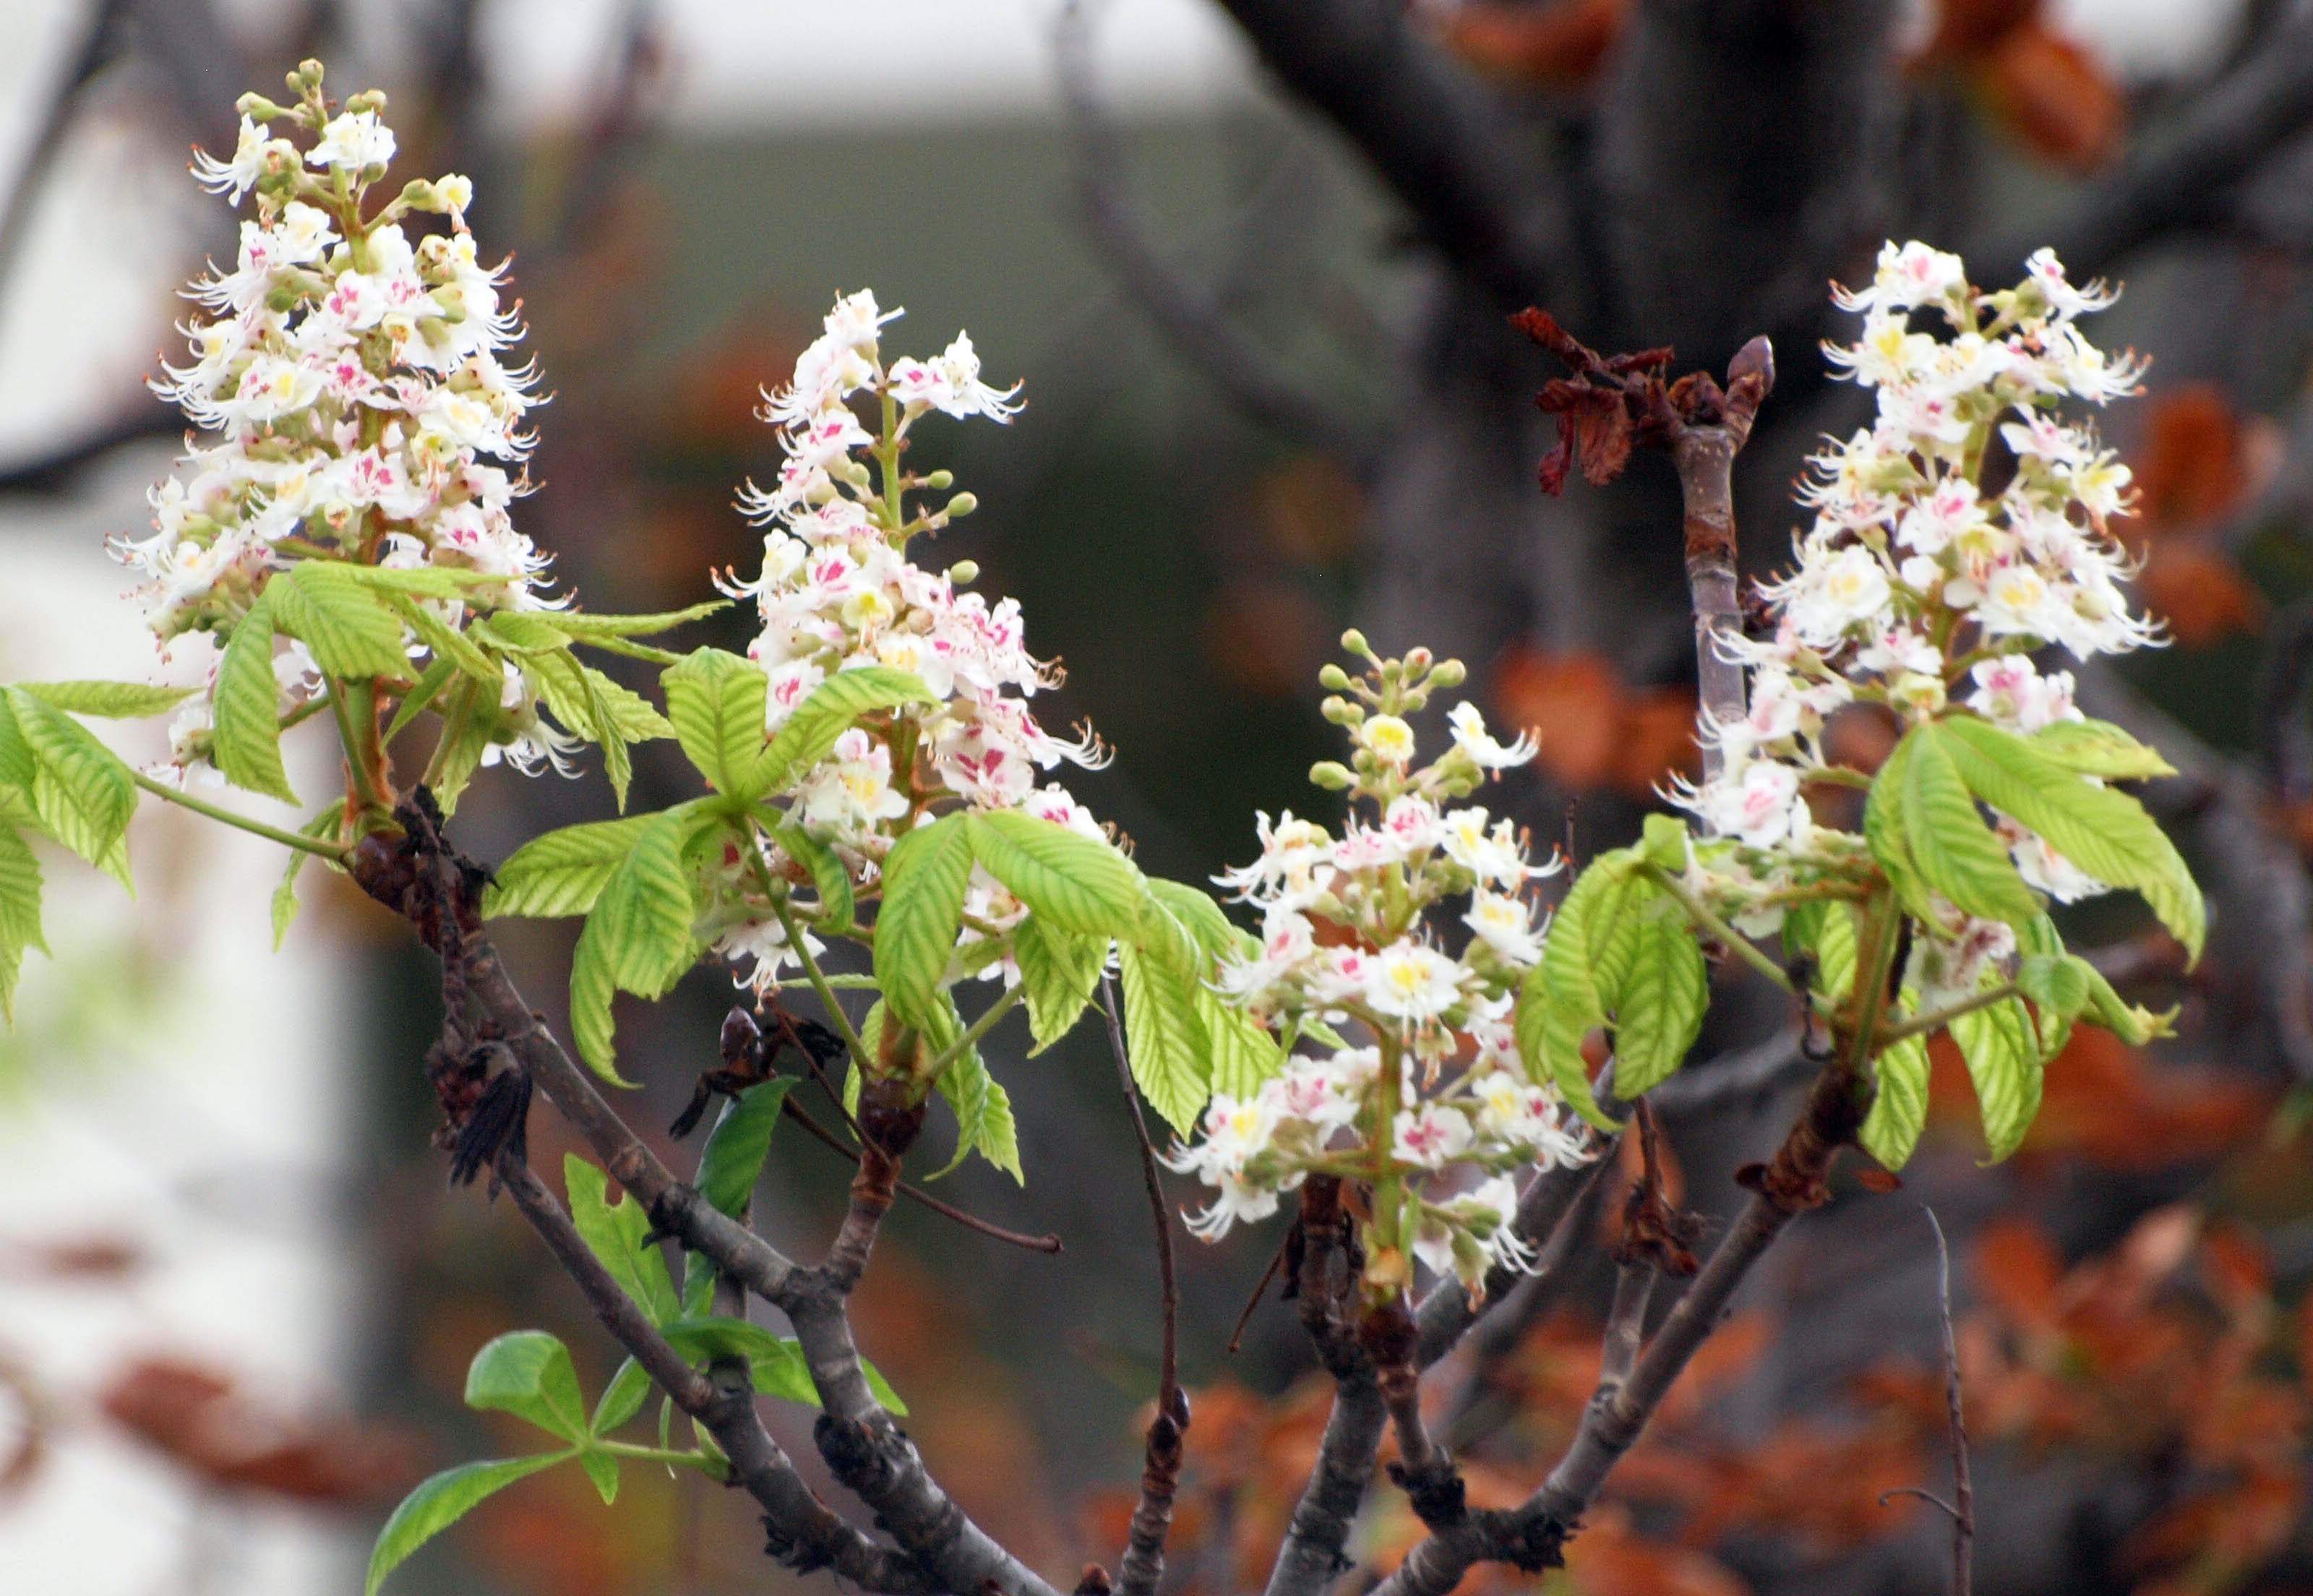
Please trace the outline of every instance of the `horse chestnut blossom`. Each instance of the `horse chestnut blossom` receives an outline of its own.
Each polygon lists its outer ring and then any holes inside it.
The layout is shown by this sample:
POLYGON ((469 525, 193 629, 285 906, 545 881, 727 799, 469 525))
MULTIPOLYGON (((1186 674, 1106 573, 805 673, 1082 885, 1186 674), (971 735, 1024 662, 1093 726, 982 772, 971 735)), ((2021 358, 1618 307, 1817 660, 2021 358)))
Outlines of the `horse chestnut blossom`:
POLYGON ((1343 643, 1373 664, 1362 680, 1329 666, 1325 714, 1350 732, 1352 763, 1321 763, 1312 779, 1350 796, 1353 812, 1339 834, 1290 814, 1257 818, 1261 856, 1217 879, 1263 915, 1260 948, 1224 967, 1216 984, 1226 1001, 1324 1051, 1293 1056, 1248 1098, 1216 1094, 1203 1119, 1201 1140, 1173 1152, 1173 1168, 1199 1176, 1217 1195, 1190 1227, 1208 1239, 1271 1213, 1314 1173, 1371 1180, 1376 1194, 1366 1239, 1369 1284, 1385 1294, 1403 1288, 1406 1256, 1480 1293, 1489 1268, 1530 1261, 1509 1221, 1517 1200, 1513 1169, 1583 1159, 1586 1135, 1550 1087, 1535 1084, 1521 1063, 1510 1019, 1516 992, 1543 952, 1530 885, 1561 868, 1556 859, 1535 865, 1515 824, 1464 801, 1494 773, 1533 758, 1532 740, 1498 741, 1467 701, 1451 710, 1452 745, 1431 764, 1417 767, 1418 740, 1408 717, 1464 678, 1462 666, 1416 651, 1403 660, 1379 660, 1355 631, 1343 643))
MULTIPOLYGON (((750 580, 725 579, 724 591, 754 603, 761 626, 747 654, 769 676, 766 735, 775 735, 817 687, 845 670, 880 665, 921 681, 935 701, 896 708, 884 725, 847 729, 824 760, 801 776, 788 816, 867 881, 894 841, 946 799, 975 810, 1021 810, 1097 837, 1101 828, 1066 789, 1042 775, 1063 763, 1097 769, 1109 754, 1090 734, 1065 739, 1044 730, 1025 701, 1060 682, 1059 668, 1029 654, 1018 602, 963 590, 978 575, 971 560, 935 571, 911 559, 910 546, 972 511, 970 493, 953 493, 936 509, 913 511, 907 496, 919 489, 947 494, 950 473, 907 474, 900 463, 913 426, 929 413, 1006 422, 1018 410, 1017 386, 999 390, 984 382, 971 339, 962 333, 936 358, 883 358, 881 331, 903 313, 881 310, 871 290, 839 297, 786 387, 765 393, 764 419, 777 426, 785 462, 773 488, 745 484, 738 506, 767 533, 761 570, 750 580), (878 417, 874 432, 862 423, 855 403, 878 417)), ((995 943, 1026 913, 1023 904, 978 866, 968 890, 965 947, 995 943)), ((721 951, 752 962, 750 982, 770 987, 790 956, 783 926, 767 914, 726 932, 721 951)), ((1016 983, 1019 974, 1007 954, 973 972, 1016 983)), ((764 842, 773 873, 796 868, 773 840, 764 842)))
MULTIPOLYGON (((2104 404, 2136 390, 2141 364, 2101 354, 2080 331, 2079 319, 2114 302, 2103 285, 2073 286, 2051 251, 2035 253, 2017 287, 1987 292, 1971 287, 1958 257, 1914 242, 1885 247, 1869 287, 1835 294, 1837 304, 1863 317, 1860 339, 1825 348, 1831 365, 1876 394, 1876 423, 1815 454, 1801 500, 1815 510, 1814 525, 1795 540, 1797 569, 1763 587, 1774 626, 1767 638, 1723 645, 1749 669, 1749 703, 1743 719, 1702 727, 1722 756, 1719 774, 1675 796, 1728 845, 1699 852, 1689 882, 1748 932, 1772 929, 1781 911, 1763 900, 1790 886, 1795 870, 1856 856, 1860 839, 1815 824, 1809 785, 1857 780, 1827 763, 1822 738, 1827 719, 1868 704, 1911 727, 1958 707, 2018 735, 2080 718, 2070 670, 2041 668, 2034 655, 2059 648, 2078 661, 2157 643, 2157 627, 2130 609, 2121 588, 2128 565, 2107 525, 2129 500, 2129 472, 2088 428, 2063 419, 2065 401, 2104 404)), ((1985 961, 2014 952, 2012 934, 1950 910, 1914 949, 1922 992, 1971 991, 1985 961)), ((2027 828, 2001 815, 1997 826, 2025 883, 2066 903, 2108 890, 2027 828)))
MULTIPOLYGON (((242 221, 233 269, 213 270, 187 291, 200 311, 182 327, 191 356, 152 385, 207 435, 190 443, 178 472, 152 493, 153 534, 115 541, 115 556, 145 578, 138 591, 164 657, 195 658, 227 642, 279 573, 303 560, 337 560, 395 569, 436 568, 471 575, 461 599, 422 600, 442 627, 458 629, 477 608, 546 609, 546 560, 509 518, 532 439, 523 428, 535 372, 501 358, 522 334, 516 310, 503 302, 504 265, 484 266, 463 218, 472 185, 461 175, 411 182, 381 205, 374 200, 396 146, 378 93, 356 95, 334 116, 321 98, 317 67, 304 99, 288 109, 248 95, 232 158, 198 157, 192 170, 203 186, 237 206, 254 192, 254 216, 242 221), (447 231, 414 235, 409 225, 427 215, 446 217, 447 231)), ((566 768, 569 737, 537 719, 535 690, 509 666, 503 738, 488 752, 524 769, 566 768)), ((207 689, 185 701, 172 727, 171 779, 210 769, 215 665, 207 689)), ((284 655, 285 716, 318 701, 321 679, 294 643, 284 655)))

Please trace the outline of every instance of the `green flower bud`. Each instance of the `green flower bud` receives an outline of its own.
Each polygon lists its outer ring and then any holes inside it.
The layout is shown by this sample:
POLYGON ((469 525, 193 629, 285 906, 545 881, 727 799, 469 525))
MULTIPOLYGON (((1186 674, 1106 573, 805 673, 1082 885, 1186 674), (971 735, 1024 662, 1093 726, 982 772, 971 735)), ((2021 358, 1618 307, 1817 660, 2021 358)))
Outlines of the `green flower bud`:
POLYGON ((953 472, 942 468, 932 472, 924 479, 924 485, 928 489, 935 491, 946 491, 953 484, 953 472))
POLYGON ((1374 656, 1365 635, 1361 630, 1353 628, 1343 632, 1340 639, 1341 647, 1352 655, 1362 658, 1372 659, 1374 656))
POLYGON ((960 585, 969 584, 976 580, 980 574, 980 568, 976 560, 966 560, 958 561, 949 569, 949 575, 954 582, 960 585))
POLYGON ((945 513, 949 519, 962 518, 972 513, 977 507, 976 496, 967 491, 956 495, 948 501, 945 513))
POLYGON ((1337 664, 1328 663, 1321 668, 1318 679, 1320 685, 1335 692, 1347 692, 1350 686, 1350 679, 1346 672, 1337 664))
POLYGON ((1356 778, 1353 772, 1338 762, 1324 761, 1314 764, 1309 772, 1309 780, 1322 789, 1336 791, 1347 790, 1356 784, 1356 778))
POLYGON ((260 124, 268 122, 286 114, 283 109, 273 101, 252 92, 242 95, 236 102, 237 111, 260 124))
POLYGON ((1462 684, 1468 678, 1465 666, 1459 659, 1448 658, 1438 663, 1431 672, 1429 681, 1433 687, 1450 690, 1462 684))

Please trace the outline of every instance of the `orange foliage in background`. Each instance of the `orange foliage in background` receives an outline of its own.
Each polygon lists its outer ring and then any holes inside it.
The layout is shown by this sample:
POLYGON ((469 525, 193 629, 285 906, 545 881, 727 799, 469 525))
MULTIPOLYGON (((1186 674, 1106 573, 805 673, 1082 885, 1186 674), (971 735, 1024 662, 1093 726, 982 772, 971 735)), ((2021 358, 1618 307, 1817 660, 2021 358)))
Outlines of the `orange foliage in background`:
POLYGON ((1505 652, 1493 667, 1491 687, 1497 719, 1510 727, 1533 732, 1540 747, 1536 762, 1561 784, 1576 791, 1609 786, 1644 798, 1674 774, 1693 773, 1699 761, 1694 741, 1695 695, 1684 687, 1631 689, 1604 656, 1587 652, 1550 652, 1521 646, 1505 652))
POLYGON ((2222 521, 2248 498, 2268 466, 2259 457, 2270 452, 2215 385, 2192 383, 2162 393, 2149 406, 2145 438, 2131 461, 2139 497, 2133 514, 2115 524, 2115 532, 2143 564, 2140 581, 2149 608, 2165 620, 2177 640, 2187 647, 2201 648, 2261 624, 2267 610, 2265 600, 2243 573, 2221 538, 2222 521))

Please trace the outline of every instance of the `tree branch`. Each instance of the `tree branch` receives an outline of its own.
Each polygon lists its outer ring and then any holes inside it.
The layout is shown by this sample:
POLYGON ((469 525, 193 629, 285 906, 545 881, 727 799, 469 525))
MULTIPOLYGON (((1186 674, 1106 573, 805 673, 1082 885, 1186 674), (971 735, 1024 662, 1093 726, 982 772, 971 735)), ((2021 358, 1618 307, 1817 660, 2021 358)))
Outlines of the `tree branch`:
POLYGON ((2050 244, 2077 279, 2110 269, 2130 252, 2160 236, 2211 217, 2273 148, 2313 124, 2313 8, 2298 3, 2245 57, 2241 65, 2186 108, 2171 128, 2115 173, 2089 186, 2064 214, 1969 256, 2001 269, 2016 267, 2037 246, 2050 244))
POLYGON ((900 1554, 876 1545, 833 1512, 814 1495, 756 1414, 751 1387, 743 1382, 726 1386, 694 1368, 664 1337, 594 1254, 558 1201, 521 1158, 509 1150, 501 1151, 494 1167, 497 1180, 578 1288, 601 1324, 681 1409, 708 1430, 730 1460, 733 1477, 762 1507, 773 1552, 784 1565, 800 1573, 825 1568, 869 1591, 918 1596, 934 1588, 921 1569, 900 1554))
POLYGON ((1357 462, 1369 454, 1373 440, 1317 396, 1303 391, 1280 375, 1278 360, 1241 335, 1211 296, 1192 287, 1173 272, 1143 234, 1128 205, 1124 155, 1116 133, 1099 106, 1091 48, 1092 19, 1082 0, 1068 0, 1054 24, 1054 54, 1067 121, 1077 157, 1077 191, 1088 236, 1120 285, 1172 343, 1255 422, 1346 461, 1357 462))
POLYGON ((1283 86, 1334 124, 1359 149, 1442 253, 1508 308, 1552 295, 1579 316, 1567 269, 1574 259, 1561 180, 1532 152, 1525 129, 1503 115, 1478 82, 1419 34, 1399 0, 1220 0, 1283 86))

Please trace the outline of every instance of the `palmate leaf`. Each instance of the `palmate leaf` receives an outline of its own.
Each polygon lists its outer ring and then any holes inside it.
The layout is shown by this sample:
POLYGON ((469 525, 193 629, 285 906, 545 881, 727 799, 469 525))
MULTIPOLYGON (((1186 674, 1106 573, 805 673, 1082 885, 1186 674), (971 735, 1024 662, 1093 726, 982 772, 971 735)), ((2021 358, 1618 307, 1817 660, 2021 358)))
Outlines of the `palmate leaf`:
POLYGON ((474 1409, 508 1412, 565 1440, 579 1441, 588 1433, 585 1412, 571 1356, 561 1340, 542 1330, 525 1330, 503 1334, 481 1348, 470 1366, 464 1394, 465 1406, 474 1409))
POLYGON ((608 1177, 602 1169, 572 1152, 565 1158, 565 1180, 574 1225, 611 1275, 655 1324, 664 1325, 678 1318, 682 1310, 663 1253, 652 1239, 652 1226, 642 1203, 623 1195, 615 1204, 608 1200, 608 1177))
POLYGON ((129 768, 92 734, 68 715, 14 687, 6 691, 13 719, 36 764, 31 787, 32 806, 44 830, 83 859, 110 870, 127 885, 125 861, 119 851, 136 804, 136 789, 129 768))
POLYGON ((502 684, 503 674, 499 666, 462 632, 406 594, 388 593, 386 602, 436 657, 494 690, 502 684))
POLYGON ((1139 872, 1113 844, 1084 835, 1057 823, 1016 811, 972 815, 967 820, 977 861, 1042 919, 1060 930, 1088 936, 1131 934, 1138 921, 1145 887, 1139 872))
POLYGON ((1205 1032, 1209 1047, 1211 1091, 1241 1099, 1253 1097, 1262 1083, 1283 1069, 1284 1052, 1272 1034, 1242 1010, 1223 1001, 1210 987, 1199 986, 1195 1010, 1205 1032))
POLYGON ((423 1482, 394 1510, 374 1544, 365 1576, 365 1596, 375 1596, 386 1577, 427 1542, 454 1523, 484 1499, 519 1480, 578 1455, 574 1450, 526 1458, 471 1463, 434 1475, 423 1482))
POLYGON ((1514 1023, 1521 1056, 1530 1075, 1539 1083, 1554 1084, 1563 1098, 1591 1123, 1607 1131, 1620 1128, 1597 1105, 1580 1048, 1590 1029, 1605 1024, 1635 956, 1637 928, 1624 923, 1634 905, 1637 860, 1635 850, 1621 849, 1601 854, 1583 871, 1553 916, 1542 957, 1522 984, 1514 1023))
POLYGON ((578 610, 557 611, 557 624, 575 639, 588 640, 602 638, 626 638, 655 635, 717 613, 730 607, 728 600, 717 600, 696 604, 679 611, 631 615, 602 614, 578 610))
POLYGON ((23 956, 28 948, 47 951, 41 923, 42 873, 37 858, 14 828, 0 824, 0 1018, 13 1024, 13 1001, 23 956))
MULTIPOLYGON (((754 1389, 760 1393, 815 1406, 821 1404, 805 1356, 796 1338, 779 1336, 761 1326, 736 1318, 693 1314, 663 1327, 666 1337, 685 1357, 700 1363, 725 1358, 743 1358, 750 1363, 754 1389)), ((907 1417, 910 1410, 879 1370, 862 1357, 860 1369, 875 1398, 895 1416, 907 1417)))
POLYGON ((295 804, 300 800, 288 782, 280 751, 279 690, 274 666, 274 615, 269 596, 261 596, 232 631, 220 657, 215 689, 212 741, 213 763, 227 780, 242 789, 295 804))
POLYGON ((1007 1091, 992 1076, 976 1047, 967 1050, 941 1071, 935 1085, 955 1115, 959 1128, 957 1146, 950 1162, 929 1178, 938 1178, 960 1165, 967 1156, 977 1151, 991 1164, 1025 1186, 1025 1177, 1018 1147, 1016 1124, 1007 1091))
POLYGON ((963 816, 954 814, 909 833, 894 844, 885 861, 883 901, 875 923, 874 965, 875 976, 893 1013, 915 1030, 936 1032, 945 1012, 939 993, 956 944, 964 898, 973 861, 971 835, 963 816))
POLYGON ((403 624, 369 579, 353 573, 356 569, 338 562, 313 560, 298 563, 266 586, 275 628, 304 642, 322 673, 336 678, 398 677, 409 674, 403 624))
POLYGON ((2206 912, 2203 895, 2171 842, 2134 798, 2114 789, 2093 784, 2028 743, 1983 720, 1961 715, 1940 724, 1943 740, 1971 793, 1992 807, 2036 833, 2064 857, 2099 881, 2136 890, 2196 962, 2205 942, 2206 912))
POLYGON ((660 818, 656 816, 639 816, 610 821, 582 824, 548 832, 523 845, 494 871, 495 881, 485 892, 482 907, 485 916, 553 917, 582 913, 591 909, 620 864, 632 852, 641 833, 660 818))
POLYGON ((826 929, 838 930, 854 924, 857 904, 849 868, 829 845, 799 825, 782 824, 768 827, 771 838, 787 855, 805 867, 820 898, 819 914, 826 929))
POLYGON ((1615 1094, 1628 1099, 1639 1096, 1675 1073, 1693 1045, 1709 1003, 1708 975, 1701 950, 1682 913, 1667 898, 1657 894, 1645 911, 1632 916, 1634 956, 1615 995, 1614 1014, 1615 1094))
POLYGON ((739 800, 749 800, 766 789, 752 779, 756 763, 765 745, 767 676, 751 662, 720 649, 701 648, 662 676, 670 720, 685 755, 716 789, 739 800))
POLYGON ((1918 727, 1904 739, 1914 746, 1901 769, 1903 826, 1908 854, 1922 882, 1968 914, 2022 927, 2039 916, 2041 907, 2017 871, 2006 847, 1983 822, 1947 745, 1942 727, 1933 722, 1918 727))
POLYGON ((1977 1096, 1983 1126, 1992 1161, 2005 1160, 2019 1146, 2039 1110, 2045 1073, 2036 1034, 2024 1006, 2011 999, 1954 1018, 1948 1027, 1966 1063, 1977 1096))
MULTIPOLYGON (((298 911, 297 884, 303 869, 313 857, 302 850, 291 850, 271 901, 270 913, 275 950, 278 953, 298 911)), ((334 800, 299 830, 302 835, 326 842, 338 837, 342 826, 345 801, 342 798, 334 800)))
POLYGON ((17 684, 22 691, 56 708, 74 713, 119 719, 141 719, 168 710, 191 693, 193 689, 106 681, 79 680, 41 683, 31 682, 17 684))
POLYGON ((743 1218, 768 1154, 770 1144, 796 1077, 780 1077, 748 1089, 724 1107, 702 1151, 694 1186, 709 1204, 728 1217, 743 1218))
POLYGON ((1857 1135, 1861 1146, 1886 1169, 1900 1170, 1912 1156, 1925 1125, 1929 1103, 1930 1067, 1924 1037, 1912 1036, 1884 1049, 1874 1062, 1876 1089, 1873 1102, 1857 1135))
POLYGON ((745 785, 750 796, 781 790, 830 754, 840 736, 864 715, 908 704, 937 701, 928 687, 913 674, 882 666, 868 666, 842 670, 823 681, 796 708, 768 745, 761 745, 745 785))
POLYGON ((1089 1002, 1107 956, 1111 939, 1105 937, 1085 937, 1055 929, 1033 913, 1014 931, 1013 957, 1021 971, 1033 1045, 1029 1056, 1041 1053, 1071 1029, 1089 1002))
POLYGON ((1211 1091, 1209 1044, 1197 1001, 1203 988, 1197 979, 1140 948, 1126 945, 1119 948, 1123 1016, 1131 1071, 1146 1099, 1183 1139, 1190 1136, 1211 1091))
POLYGON ((2078 773, 2110 780, 2141 780, 2177 774, 2176 770, 2159 752, 2144 745, 2119 727, 2097 719, 2056 720, 2030 736, 2029 745, 2043 756, 2078 773))
POLYGON ((691 930, 696 912, 695 883, 683 860, 683 847, 702 816, 689 805, 649 817, 638 829, 629 852, 612 869, 582 930, 573 960, 571 1002, 572 1030, 585 1061, 606 1079, 625 1085, 616 1072, 610 1001, 620 989, 647 998, 660 997, 695 964, 697 949, 691 930))

